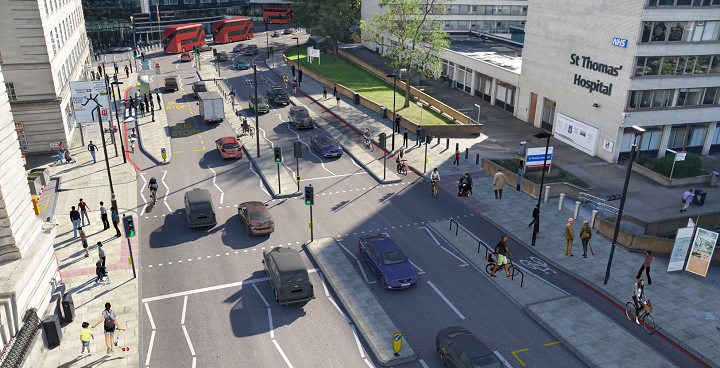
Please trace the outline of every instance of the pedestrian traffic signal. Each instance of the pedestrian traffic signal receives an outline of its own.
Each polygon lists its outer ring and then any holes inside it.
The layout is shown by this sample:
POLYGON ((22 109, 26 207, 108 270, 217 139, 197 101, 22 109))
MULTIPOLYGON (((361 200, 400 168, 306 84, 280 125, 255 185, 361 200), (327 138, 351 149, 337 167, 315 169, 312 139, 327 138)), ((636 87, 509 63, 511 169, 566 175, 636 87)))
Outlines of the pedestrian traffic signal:
POLYGON ((305 186, 304 189, 304 196, 305 204, 310 206, 314 205, 314 189, 311 185, 309 186, 305 186))
POLYGON ((622 198, 622 195, 620 194, 613 194, 615 195, 610 195, 607 200, 607 201, 611 201, 618 200, 622 198))
POLYGON ((282 162, 282 158, 281 147, 279 146, 275 146, 274 149, 274 154, 275 162, 279 163, 282 162))
POLYGON ((386 133, 381 133, 379 136, 379 145, 381 149, 385 149, 386 147, 386 133))
POLYGON ((126 238, 134 237, 135 235, 135 231, 133 217, 132 215, 128 215, 123 217, 123 224, 126 238))
POLYGON ((299 82, 302 82, 302 71, 300 70, 298 70, 298 76, 299 82))

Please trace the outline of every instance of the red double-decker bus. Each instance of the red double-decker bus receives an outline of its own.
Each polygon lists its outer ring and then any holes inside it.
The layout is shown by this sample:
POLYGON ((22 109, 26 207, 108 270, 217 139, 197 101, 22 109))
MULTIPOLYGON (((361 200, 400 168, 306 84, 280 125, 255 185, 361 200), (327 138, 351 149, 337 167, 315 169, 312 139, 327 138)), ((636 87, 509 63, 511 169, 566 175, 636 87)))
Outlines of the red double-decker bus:
POLYGON ((268 7, 263 10, 263 18, 264 22, 268 23, 281 24, 288 24, 291 20, 293 16, 292 9, 288 7, 268 7))
POLYGON ((251 18, 232 18, 218 21, 213 24, 213 39, 214 43, 226 43, 249 39, 253 38, 253 24, 251 18))
POLYGON ((193 23, 191 24, 186 24, 166 27, 163 32, 163 42, 164 52, 172 54, 192 51, 194 47, 198 47, 201 45, 205 44, 205 33, 203 25, 198 23, 193 23))

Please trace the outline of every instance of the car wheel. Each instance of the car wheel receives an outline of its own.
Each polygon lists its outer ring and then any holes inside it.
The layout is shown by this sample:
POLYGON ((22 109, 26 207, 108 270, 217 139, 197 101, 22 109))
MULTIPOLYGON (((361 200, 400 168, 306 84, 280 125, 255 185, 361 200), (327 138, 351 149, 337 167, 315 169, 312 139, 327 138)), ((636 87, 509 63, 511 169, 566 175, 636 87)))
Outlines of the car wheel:
POLYGON ((386 280, 384 276, 380 276, 380 283, 383 289, 387 289, 387 287, 386 280))
POLYGON ((446 359, 445 355, 442 350, 443 349, 438 349, 437 351, 438 357, 440 361, 443 365, 446 365, 446 359))
POLYGON ((231 43, 234 41, 231 39, 229 39, 229 42, 231 43))

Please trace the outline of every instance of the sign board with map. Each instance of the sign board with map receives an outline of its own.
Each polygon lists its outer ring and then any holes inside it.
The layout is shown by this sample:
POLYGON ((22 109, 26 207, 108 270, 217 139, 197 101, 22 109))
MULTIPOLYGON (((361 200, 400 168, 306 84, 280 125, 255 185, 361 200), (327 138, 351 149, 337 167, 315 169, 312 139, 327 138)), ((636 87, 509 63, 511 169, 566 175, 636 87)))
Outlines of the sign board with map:
POLYGON ((679 228, 678 230, 669 262, 667 272, 682 270, 684 267, 688 252, 691 243, 694 230, 694 227, 679 228))
POLYGON ((700 275, 704 277, 706 276, 718 237, 718 233, 699 228, 698 229, 691 250, 688 262, 686 268, 687 271, 700 275))

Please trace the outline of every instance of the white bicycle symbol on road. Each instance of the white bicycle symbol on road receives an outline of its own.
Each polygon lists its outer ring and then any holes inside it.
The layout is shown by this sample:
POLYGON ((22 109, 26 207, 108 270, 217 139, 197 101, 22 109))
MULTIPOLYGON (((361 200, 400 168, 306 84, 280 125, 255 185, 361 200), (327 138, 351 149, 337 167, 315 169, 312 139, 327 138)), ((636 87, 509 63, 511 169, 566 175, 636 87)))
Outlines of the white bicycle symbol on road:
POLYGON ((521 264, 529 269, 535 269, 543 272, 548 275, 550 271, 554 273, 558 273, 557 272, 549 268, 546 262, 536 257, 530 257, 530 260, 520 260, 521 264))

